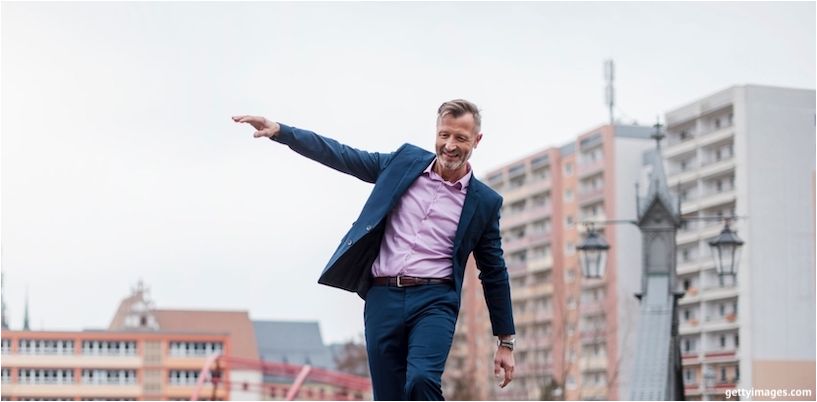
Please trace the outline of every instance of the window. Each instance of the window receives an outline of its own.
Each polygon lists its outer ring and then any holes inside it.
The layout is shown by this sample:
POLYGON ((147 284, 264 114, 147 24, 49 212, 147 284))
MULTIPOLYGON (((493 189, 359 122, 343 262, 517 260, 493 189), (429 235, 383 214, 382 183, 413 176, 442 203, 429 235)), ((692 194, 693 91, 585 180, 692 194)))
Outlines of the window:
POLYGON ((721 120, 718 118, 717 117, 714 121, 715 130, 716 129, 720 129, 721 127, 721 120))
POLYGON ((550 174, 549 172, 549 168, 545 167, 534 170, 532 173, 533 177, 534 180, 538 181, 542 180, 546 180, 548 179, 550 174))
POLYGON ((539 234, 543 233, 547 233, 551 231, 551 226, 550 219, 544 219, 536 221, 532 224, 532 231, 539 234))
POLYGON ((685 141, 691 138, 692 137, 688 130, 686 128, 679 133, 679 136, 681 141, 685 141))
POLYGON ((573 169, 572 168, 572 163, 568 163, 570 162, 564 164, 564 174, 567 176, 571 176, 572 174, 573 169))
POLYGON ((565 251, 568 256, 575 254, 575 249, 576 251, 575 244, 572 242, 568 242, 566 245, 566 249, 565 251))
POLYGON ((723 335, 722 334, 719 338, 720 344, 721 349, 722 349, 726 347, 726 337, 723 335))
POLYGON ((740 335, 736 334, 734 336, 734 344, 736 348, 739 346, 739 336, 740 335))
POLYGON ((532 202, 535 207, 542 206, 544 206, 548 204, 550 200, 550 195, 547 191, 542 193, 536 194, 532 197, 532 202))
POLYGON ((687 278, 683 280, 683 288, 685 291, 690 289, 689 288, 691 287, 691 280, 687 278))
POLYGON ((721 370, 721 382, 725 382, 727 381, 727 377, 726 372, 727 372, 725 367, 722 367, 721 370))
POLYGON ((573 193, 571 189, 566 189, 564 192, 564 201, 569 202, 573 200, 573 193))
POLYGON ((684 382, 688 384, 694 383, 694 374, 692 369, 684 369, 684 382))
POLYGON ((567 215, 565 218, 565 225, 569 228, 573 226, 574 224, 574 219, 573 215, 567 215))

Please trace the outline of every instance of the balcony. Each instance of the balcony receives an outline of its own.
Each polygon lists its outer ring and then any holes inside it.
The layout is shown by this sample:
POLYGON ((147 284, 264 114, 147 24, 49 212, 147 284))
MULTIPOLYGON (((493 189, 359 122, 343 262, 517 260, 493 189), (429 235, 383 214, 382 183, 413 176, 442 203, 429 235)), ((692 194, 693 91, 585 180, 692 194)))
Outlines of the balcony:
POLYGON ((529 286, 531 290, 530 291, 530 296, 534 297, 552 294, 553 292, 553 283, 549 282, 545 282, 541 283, 534 284, 529 286))
POLYGON ((694 383, 687 383, 689 384, 684 384, 684 388, 686 396, 687 395, 698 395, 701 393, 700 384, 694 383))
POLYGON ((685 366, 700 364, 701 360, 701 355, 696 351, 690 351, 686 352, 682 352, 682 364, 685 366))
POLYGON ((553 318, 553 312, 550 310, 539 310, 541 311, 536 311, 535 314, 534 321, 538 323, 542 322, 551 321, 553 318))
POLYGON ((701 270, 705 267, 706 261, 705 259, 696 259, 688 261, 678 261, 676 267, 677 274, 680 275, 697 272, 701 270))
POLYGON ((91 387, 77 384, 63 385, 54 385, 46 386, 30 384, 3 384, 3 396, 21 396, 45 399, 65 397, 66 395, 77 396, 81 398, 137 398, 142 396, 142 385, 114 386, 103 386, 91 387))
POLYGON ((535 206, 513 214, 507 214, 501 218, 501 224, 503 228, 513 228, 536 220, 548 216, 552 214, 552 206, 549 204, 541 206, 535 206))
POLYGON ((579 178, 587 177, 600 172, 603 171, 605 166, 604 159, 600 159, 595 161, 590 161, 583 163, 577 165, 577 174, 579 178))
POLYGON ((580 311, 582 315, 596 315, 604 312, 604 306, 599 302, 583 302, 580 306, 580 311))
POLYGON ((736 191, 733 189, 725 191, 709 193, 701 197, 698 202, 698 207, 701 209, 709 208, 720 205, 726 204, 732 202, 736 201, 736 191))
POLYGON ((698 144, 702 147, 717 143, 730 138, 734 137, 735 134, 733 129, 733 125, 728 125, 717 130, 706 133, 700 136, 698 140, 698 144))
POLYGON ((737 297, 739 294, 739 290, 737 286, 713 286, 705 288, 701 296, 703 301, 710 301, 731 298, 737 297))
POLYGON ((672 158, 685 153, 695 150, 695 148, 710 145, 725 140, 734 136, 735 134, 732 124, 717 130, 711 131, 704 133, 696 134, 695 137, 681 142, 667 141, 668 144, 663 153, 665 158, 672 158))
POLYGON ((700 333, 702 329, 699 319, 691 319, 685 321, 681 320, 679 327, 679 335, 686 335, 700 333))
POLYGON ((699 176, 703 179, 705 179, 735 170, 735 157, 730 157, 717 161, 713 161, 707 164, 703 164, 699 171, 699 176))
POLYGON ((553 267, 553 259, 551 255, 546 257, 541 257, 532 259, 528 261, 528 272, 534 272, 547 271, 553 267))
POLYGON ((550 243, 552 239, 552 231, 549 229, 542 231, 531 231, 528 236, 531 245, 538 245, 550 243))
POLYGON ((698 179, 699 175, 698 170, 694 168, 691 168, 684 171, 676 172, 668 175, 667 180, 669 185, 672 189, 676 189, 678 185, 685 185, 693 182, 698 179))
POLYGON ((601 341, 606 339, 606 329, 602 328, 603 329, 584 330, 580 331, 580 334, 582 342, 594 342, 601 341))
POLYGON ((735 330, 739 328, 738 320, 730 321, 725 317, 703 321, 702 330, 706 332, 720 331, 735 330))
POLYGON ((3 366, 14 367, 47 368, 88 368, 103 367, 113 369, 131 369, 140 367, 143 359, 139 356, 95 356, 73 355, 29 355, 11 354, 3 356, 3 366))
POLYGON ((607 370, 607 355, 601 355, 597 356, 585 357, 580 359, 580 366, 583 371, 592 371, 607 370))
POLYGON ((509 254, 523 250, 527 249, 531 240, 526 236, 516 238, 507 240, 503 238, 502 245, 505 253, 509 254))
POLYGON ((664 158, 668 159, 686 153, 690 152, 697 148, 698 144, 695 138, 691 138, 683 141, 670 143, 670 140, 667 141, 667 145, 663 152, 664 158))
POLYGON ((584 190, 578 193, 577 198, 578 204, 582 205, 603 200, 604 196, 604 187, 600 186, 601 187, 584 190))
POLYGON ((506 204, 510 204, 516 202, 547 190, 551 188, 552 184, 551 180, 549 179, 528 180, 523 185, 501 192, 506 204))
POLYGON ((736 362, 739 360, 738 351, 737 349, 728 350, 712 351, 705 352, 703 358, 705 363, 723 363, 736 362))

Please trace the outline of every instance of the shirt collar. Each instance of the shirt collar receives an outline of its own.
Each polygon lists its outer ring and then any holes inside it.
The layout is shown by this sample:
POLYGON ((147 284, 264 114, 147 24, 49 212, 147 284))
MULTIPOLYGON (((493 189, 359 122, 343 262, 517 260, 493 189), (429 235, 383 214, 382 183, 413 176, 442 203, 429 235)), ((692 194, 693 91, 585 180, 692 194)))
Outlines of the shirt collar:
POLYGON ((472 175, 472 171, 470 163, 466 162, 467 172, 461 179, 454 183, 446 181, 440 176, 432 169, 437 160, 436 156, 434 159, 423 172, 424 174, 428 174, 430 178, 442 181, 447 185, 455 187, 463 193, 466 193, 467 187, 469 186, 472 175))

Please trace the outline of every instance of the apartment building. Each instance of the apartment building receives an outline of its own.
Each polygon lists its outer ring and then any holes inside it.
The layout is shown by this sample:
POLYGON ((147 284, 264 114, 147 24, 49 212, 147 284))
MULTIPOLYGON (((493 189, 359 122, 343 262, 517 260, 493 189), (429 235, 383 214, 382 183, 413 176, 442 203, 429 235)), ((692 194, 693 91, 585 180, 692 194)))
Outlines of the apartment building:
POLYGON ((492 359, 496 346, 493 342, 476 269, 472 260, 464 286, 461 311, 444 381, 448 393, 466 392, 460 384, 472 385, 470 392, 475 399, 617 399, 626 385, 628 366, 625 358, 632 352, 637 302, 633 296, 640 282, 640 237, 636 227, 610 226, 601 229, 611 245, 607 277, 601 280, 583 280, 576 250, 585 227, 580 222, 633 218, 635 214, 635 185, 641 173, 640 155, 654 145, 649 127, 618 125, 605 125, 578 136, 575 141, 560 147, 547 148, 488 173, 484 180, 504 197, 501 224, 503 247, 511 281, 513 307, 517 326, 517 339, 515 380, 503 391, 494 385, 492 359))
MULTIPOLYGON (((4 330, 2 336, 2 400, 189 400, 207 356, 215 352, 230 353, 231 345, 229 336, 225 335, 165 331, 153 332, 129 331, 87 331, 77 332, 4 330)), ((209 385, 202 389, 202 399, 226 400, 229 395, 224 388, 217 389, 209 385)), ((230 371, 225 371, 223 379, 230 380, 230 371)))
POLYGON ((718 235, 724 224, 716 221, 687 221, 677 234, 679 284, 687 293, 678 301, 685 388, 687 399, 723 399, 725 390, 737 388, 784 389, 810 389, 813 399, 815 384, 815 229, 815 91, 751 85, 731 87, 668 112, 666 116, 667 136, 663 152, 670 186, 679 193, 683 218, 730 216, 741 217, 731 225, 745 242, 737 277, 719 277, 715 272, 707 242, 718 235))
POLYGON ((3 329, 2 337, 2 400, 189 400, 195 394, 199 400, 285 400, 292 388, 296 376, 309 364, 311 370, 297 393, 298 400, 364 400, 372 398, 369 378, 335 371, 331 350, 324 345, 317 322, 298 323, 294 322, 251 321, 247 311, 177 310, 156 308, 148 295, 148 289, 140 282, 119 305, 107 330, 81 331, 15 331, 3 329), (217 382, 207 380, 198 385, 199 375, 208 364, 210 369, 219 369, 220 375, 217 382), (215 355, 221 356, 217 361, 209 361, 215 355))

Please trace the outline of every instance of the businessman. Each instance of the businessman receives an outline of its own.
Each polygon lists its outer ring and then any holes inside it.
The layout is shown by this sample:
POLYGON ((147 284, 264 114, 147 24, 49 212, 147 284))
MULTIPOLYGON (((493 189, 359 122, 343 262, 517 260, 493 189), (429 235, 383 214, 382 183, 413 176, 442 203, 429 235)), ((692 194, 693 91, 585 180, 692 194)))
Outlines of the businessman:
POLYGON ((514 326, 508 277, 501 247, 499 220, 502 197, 475 177, 468 159, 482 138, 480 112, 475 104, 459 99, 443 103, 437 110, 435 154, 408 143, 390 153, 365 152, 323 136, 256 116, 234 116, 234 122, 250 124, 255 130, 254 137, 271 139, 310 159, 375 185, 358 218, 343 239, 320 276, 318 283, 358 293, 365 300, 364 313, 365 336, 375 400, 443 400, 441 378, 454 335, 466 262, 472 251, 476 262, 497 344, 494 360, 494 374, 503 389, 513 378, 514 326))

